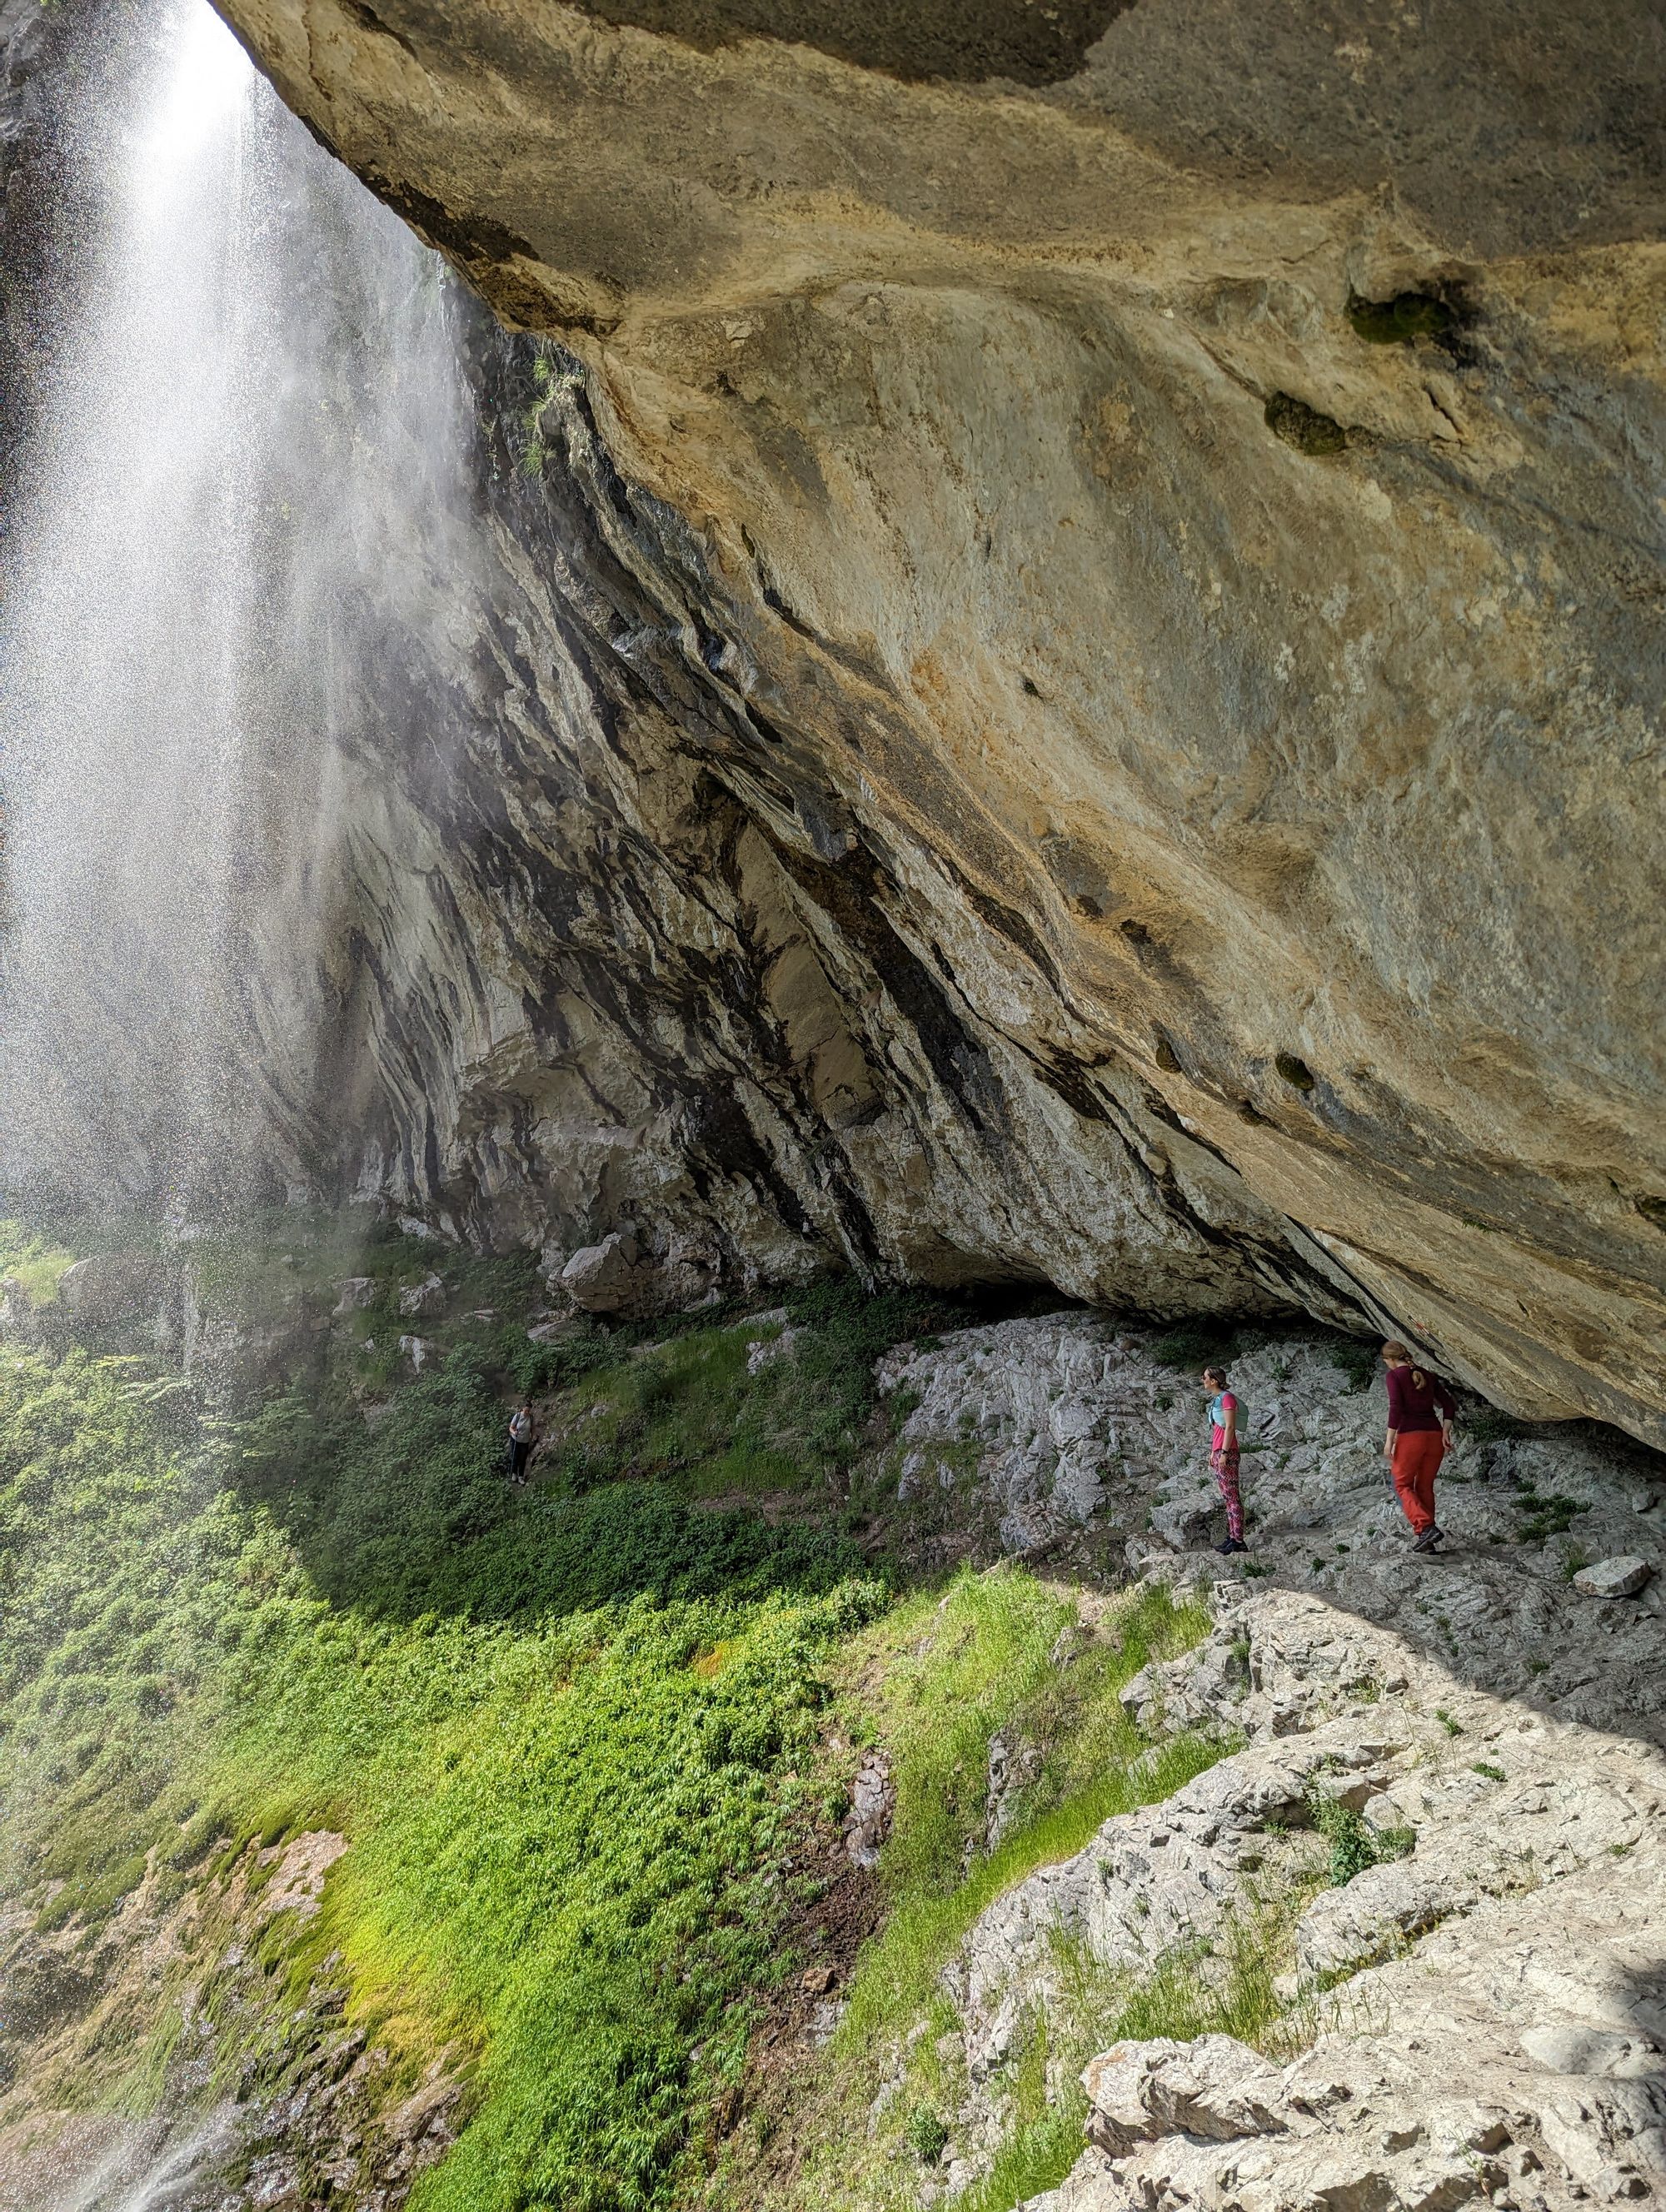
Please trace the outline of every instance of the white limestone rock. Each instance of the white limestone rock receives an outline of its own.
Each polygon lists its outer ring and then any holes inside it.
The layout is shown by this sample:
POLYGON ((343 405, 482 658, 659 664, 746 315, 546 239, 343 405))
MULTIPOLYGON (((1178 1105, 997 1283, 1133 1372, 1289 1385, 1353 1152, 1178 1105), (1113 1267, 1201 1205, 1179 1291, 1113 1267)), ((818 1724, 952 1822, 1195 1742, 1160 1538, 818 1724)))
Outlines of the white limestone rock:
POLYGON ((1641 1590, 1655 1572, 1651 1562, 1633 1554, 1602 1559, 1576 1571, 1572 1586, 1584 1595, 1612 1600, 1633 1595, 1641 1590))

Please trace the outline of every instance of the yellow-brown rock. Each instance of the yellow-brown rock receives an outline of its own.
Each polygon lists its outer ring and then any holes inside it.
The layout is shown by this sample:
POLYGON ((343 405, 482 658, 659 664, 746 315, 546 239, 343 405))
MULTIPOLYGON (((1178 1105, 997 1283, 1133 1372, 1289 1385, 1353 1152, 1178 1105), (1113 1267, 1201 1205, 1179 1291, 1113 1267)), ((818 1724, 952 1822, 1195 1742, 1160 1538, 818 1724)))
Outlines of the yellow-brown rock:
MULTIPOLYGON (((514 325, 557 337, 580 366, 548 394, 545 435, 580 470, 618 471, 596 513, 621 562, 651 506, 682 565, 652 586, 708 727, 637 715, 615 795, 669 871, 643 890, 644 935, 679 949, 740 929, 753 948, 758 1098, 731 1086, 755 1144, 804 1197, 750 1248, 767 1267, 797 1233, 927 1275, 1046 1275, 1076 1293, 1159 1307, 1294 1303, 1395 1322, 1508 1405, 1666 1433, 1666 1130, 1661 1113, 1661 889, 1666 40, 1651 4, 1288 8, 1277 0, 802 5, 799 0, 228 0, 226 10, 295 108, 514 325), (766 1032, 804 1107, 797 1127, 767 1112, 766 1032)), ((525 1036, 435 1107, 448 1146, 512 1060, 552 1130, 560 1069, 525 1036)), ((679 1198, 669 1170, 617 1194, 663 1242, 704 1214, 744 1245, 744 1199, 679 1198)), ((628 1101, 615 1066, 616 1150, 683 1158, 658 1106, 628 1101)), ((614 1227, 597 1188, 574 1247, 614 1227)), ((548 1133, 532 1147, 554 1176, 573 1164, 548 1133)))

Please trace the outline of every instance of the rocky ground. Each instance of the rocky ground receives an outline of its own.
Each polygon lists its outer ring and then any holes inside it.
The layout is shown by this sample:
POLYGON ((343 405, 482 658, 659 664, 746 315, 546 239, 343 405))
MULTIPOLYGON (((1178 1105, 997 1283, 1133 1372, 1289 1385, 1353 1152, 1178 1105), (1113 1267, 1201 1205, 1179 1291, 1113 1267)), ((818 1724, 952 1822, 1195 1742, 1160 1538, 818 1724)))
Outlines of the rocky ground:
POLYGON ((1122 2043, 1088 2064, 1091 2148, 1034 2212, 1108 2212, 1116 2206, 1442 2208, 1480 2198, 1523 2209, 1657 2197, 1666 2185, 1666 1606, 1656 1573, 1666 1550, 1666 1469, 1586 1431, 1517 1432, 1481 1408, 1443 1474, 1441 1555, 1414 1557, 1379 1457, 1384 1402, 1312 1343, 1268 1339, 1232 1362, 1233 1385, 1245 1402, 1250 1553, 1229 1565, 1207 1548, 1220 1522, 1200 1448, 1200 1388, 1152 1358, 1152 1338, 1080 1315, 1007 1323, 892 1356, 891 1381, 919 1396, 903 1426, 901 1484, 988 1488, 1006 1544, 1085 1561, 1113 1528, 1138 1570, 1202 1586, 1219 1624, 1204 1647, 1131 1683, 1126 1702, 1148 1726, 1233 1730, 1244 1745, 1163 1805, 1113 1819, 1077 1857, 1036 1873, 986 1912, 954 1968, 964 2094, 946 2175, 951 2193, 976 2179, 1003 2124, 1005 2071, 1030 2022, 1063 2004, 1066 1968, 1138 1976, 1283 1904, 1294 1925, 1272 2053, 1221 2034, 1122 2043), (1334 1830, 1329 1873, 1314 1875, 1315 1819, 1334 1830))

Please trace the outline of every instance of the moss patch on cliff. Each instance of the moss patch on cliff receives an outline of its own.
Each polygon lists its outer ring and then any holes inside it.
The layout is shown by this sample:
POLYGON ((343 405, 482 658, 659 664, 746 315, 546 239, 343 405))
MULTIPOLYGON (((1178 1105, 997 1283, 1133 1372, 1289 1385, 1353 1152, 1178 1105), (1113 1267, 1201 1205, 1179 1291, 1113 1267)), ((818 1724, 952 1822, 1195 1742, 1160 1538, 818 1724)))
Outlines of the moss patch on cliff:
POLYGON ((1280 392, 1270 395, 1262 410, 1267 425, 1281 441, 1310 457, 1330 457, 1346 450, 1349 434, 1341 424, 1292 394, 1280 392))
POLYGON ((1383 301, 1372 301, 1351 293, 1345 313, 1354 334, 1370 344, 1408 343, 1420 337, 1440 338, 1453 330, 1456 318, 1446 302, 1436 295, 1408 290, 1383 301))

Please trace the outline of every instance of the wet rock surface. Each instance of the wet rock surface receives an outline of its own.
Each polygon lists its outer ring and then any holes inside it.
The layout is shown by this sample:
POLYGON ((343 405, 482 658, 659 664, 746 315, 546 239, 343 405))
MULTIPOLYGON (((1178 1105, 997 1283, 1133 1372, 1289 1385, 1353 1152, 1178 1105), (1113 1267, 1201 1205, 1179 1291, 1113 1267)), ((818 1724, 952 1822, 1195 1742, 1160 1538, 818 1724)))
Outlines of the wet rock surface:
POLYGON ((74 1920, 42 1936, 16 1911, 0 1923, 0 2201, 14 2212, 103 2212, 103 2207, 147 2207, 147 2212, 254 2212, 254 2208, 345 2203, 366 2212, 397 2212, 419 2175, 449 2148, 465 2112, 464 2094, 441 2057, 410 2079, 409 2063, 342 2019, 347 1993, 339 1953, 327 1955, 306 1981, 274 2050, 262 1943, 289 1943, 316 1914, 325 1880, 348 1846, 341 1835, 314 1830, 270 1846, 251 1845, 228 1869, 179 1893, 157 1866, 103 1926, 90 1931, 74 1920), (181 2022, 164 2057, 155 2116, 138 2119, 95 2109, 99 2087, 178 2004, 181 2022))

